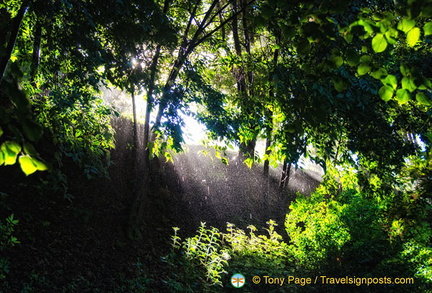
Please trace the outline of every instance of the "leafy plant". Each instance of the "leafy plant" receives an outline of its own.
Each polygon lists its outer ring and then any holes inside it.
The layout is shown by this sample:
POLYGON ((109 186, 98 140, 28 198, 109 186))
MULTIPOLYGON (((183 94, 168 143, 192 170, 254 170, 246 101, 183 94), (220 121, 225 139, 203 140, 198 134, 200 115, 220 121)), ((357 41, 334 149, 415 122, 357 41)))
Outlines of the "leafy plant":
POLYGON ((205 223, 201 223, 201 225, 197 231, 197 235, 183 240, 177 235, 178 228, 174 228, 174 234, 172 237, 172 249, 170 254, 162 260, 167 262, 173 273, 166 282, 171 292, 195 292, 199 291, 212 292, 217 290, 216 288, 223 285, 221 280, 222 274, 226 273, 224 268, 227 263, 228 254, 223 248, 221 244, 221 233, 215 227, 206 228, 205 223))
MULTIPOLYGON (((225 289, 231 287, 229 277, 236 272, 240 272, 245 275, 247 279, 255 275, 267 274, 277 276, 281 276, 293 271, 289 265, 288 245, 283 241, 282 236, 275 231, 276 223, 270 219, 268 223, 267 235, 256 235, 257 229, 253 226, 249 226, 250 232, 248 236, 242 229, 237 228, 232 224, 227 224, 227 233, 222 233, 213 227, 208 228, 202 223, 195 236, 182 240, 177 234, 179 228, 174 228, 174 234, 172 238, 172 252, 163 259, 170 267, 173 273, 166 282, 171 291, 182 292, 194 292, 198 290, 208 292, 221 292, 225 289)), ((246 282, 246 288, 254 289, 250 282, 246 282)), ((261 288, 255 286, 255 290, 261 288)))
MULTIPOLYGON (((14 226, 18 224, 19 220, 15 219, 13 214, 12 214, 6 218, 4 223, 0 220, 0 252, 4 252, 11 247, 15 245, 21 242, 15 237, 11 234, 14 232, 14 226)), ((0 257, 0 280, 5 278, 7 273, 9 272, 9 259, 2 257, 0 257)))
POLYGON ((113 131, 109 123, 111 111, 108 107, 104 105, 101 99, 94 96, 90 93, 70 92, 63 88, 62 92, 53 91, 51 95, 38 98, 34 101, 39 122, 51 134, 52 140, 58 149, 55 155, 59 167, 61 167, 63 157, 69 157, 81 167, 88 178, 100 175, 107 175, 107 168, 109 165, 109 149, 113 147, 113 131), (83 95, 80 99, 75 98, 79 93, 83 95))
MULTIPOLYGON (((430 285, 430 278, 432 249, 428 246, 431 240, 431 229, 424 212, 418 212, 425 207, 423 203, 409 200, 409 194, 396 191, 392 191, 378 196, 370 196, 361 192, 359 186, 351 182, 352 175, 343 176, 339 175, 339 179, 329 176, 318 190, 309 197, 299 195, 290 207, 290 212, 287 216, 285 226, 291 240, 289 250, 292 254, 293 259, 301 271, 311 274, 341 276, 350 275, 370 277, 415 277, 415 284, 409 286, 410 290, 420 290, 430 285), (350 187, 345 189, 341 182, 350 187)), ((394 292, 405 292, 406 288, 393 288, 394 292)))

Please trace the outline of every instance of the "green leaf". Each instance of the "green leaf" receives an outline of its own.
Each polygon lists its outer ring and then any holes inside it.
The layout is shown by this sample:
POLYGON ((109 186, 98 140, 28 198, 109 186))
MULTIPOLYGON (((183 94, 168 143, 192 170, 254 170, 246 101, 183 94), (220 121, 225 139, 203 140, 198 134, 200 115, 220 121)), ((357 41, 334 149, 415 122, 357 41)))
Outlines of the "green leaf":
POLYGON ((43 171, 48 170, 48 166, 43 162, 33 157, 32 158, 33 164, 36 166, 38 171, 43 171))
POLYGON ((416 94, 416 98, 417 102, 421 103, 420 104, 429 106, 432 105, 431 101, 429 100, 425 94, 426 93, 420 92, 416 94))
POLYGON ((223 158, 222 157, 221 153, 218 151, 215 152, 215 157, 219 159, 223 158))
POLYGON ((401 66, 400 64, 400 72, 401 72, 403 76, 408 76, 410 75, 410 71, 408 67, 406 65, 402 64, 401 66))
POLYGON ((370 71, 371 69, 370 65, 367 63, 361 63, 358 67, 357 71, 359 75, 364 75, 370 71))
POLYGON ((417 86, 415 85, 414 78, 412 77, 403 77, 402 80, 402 87, 403 89, 407 89, 408 91, 412 92, 417 89, 417 86))
POLYGON ((409 19, 402 19, 398 24, 397 28, 402 31, 406 33, 408 33, 415 25, 415 20, 409 19))
POLYGON ((387 85, 385 85, 381 87, 379 91, 379 96, 380 96, 382 100, 386 101, 386 102, 392 98, 394 93, 394 89, 391 87, 387 85))
POLYGON ((38 154, 36 150, 33 145, 27 142, 25 142, 23 148, 24 148, 24 152, 28 155, 33 156, 39 155, 38 154))
POLYGON ((398 88, 397 87, 398 81, 397 83, 397 78, 393 75, 389 75, 381 81, 385 85, 387 85, 393 88, 394 89, 398 88))
POLYGON ((254 160, 252 159, 254 158, 248 158, 244 160, 244 163, 250 168, 252 168, 254 160))
POLYGON ((388 43, 393 45, 397 43, 397 39, 399 35, 399 31, 393 28, 389 28, 389 30, 385 32, 385 36, 388 43))
POLYGON ((330 60, 333 64, 335 69, 336 68, 340 68, 338 67, 342 66, 343 62, 343 58, 339 56, 334 55, 332 56, 331 56, 330 60))
POLYGON ((418 89, 423 90, 427 90, 431 88, 432 88, 432 83, 429 79, 425 78, 422 78, 421 83, 418 87, 418 89))
POLYGON ((376 79, 380 79, 380 80, 385 78, 388 74, 387 70, 384 68, 379 68, 379 69, 371 73, 371 76, 375 78, 376 79))
POLYGON ((419 40, 420 38, 420 32, 421 34, 420 28, 416 27, 414 28, 408 32, 407 37, 407 43, 410 47, 414 47, 419 40))
POLYGON ((7 165, 12 165, 16 163, 16 158, 18 154, 21 150, 21 146, 17 143, 13 141, 7 141, 2 144, 0 148, 4 155, 4 164, 7 165))
POLYGON ((432 22, 427 22, 424 26, 424 34, 425 36, 430 35, 432 34, 432 22))
POLYGON ((388 44, 384 35, 378 32, 372 40, 372 46, 373 50, 377 53, 380 53, 386 50, 388 44))
POLYGON ((348 85, 345 81, 345 80, 341 78, 338 78, 334 80, 333 81, 335 89, 339 92, 345 91, 347 89, 348 85))
POLYGON ((404 89, 398 89, 396 93, 397 101, 398 99, 399 104, 404 104, 410 100, 411 98, 411 96, 408 90, 404 89))
POLYGON ((37 171, 38 170, 37 166, 33 163, 33 161, 31 157, 26 155, 23 155, 19 157, 19 163, 22 170, 26 175, 27 176, 37 171))
POLYGON ((348 52, 347 50, 346 57, 348 65, 353 66, 357 66, 359 64, 360 58, 358 54, 353 50, 349 50, 348 52))
POLYGON ((4 132, 3 131, 1 127, 0 128, 0 138, 4 132))
POLYGON ((372 60, 371 56, 367 55, 363 55, 362 57, 361 55, 360 62, 363 63, 368 63, 372 62, 372 60))

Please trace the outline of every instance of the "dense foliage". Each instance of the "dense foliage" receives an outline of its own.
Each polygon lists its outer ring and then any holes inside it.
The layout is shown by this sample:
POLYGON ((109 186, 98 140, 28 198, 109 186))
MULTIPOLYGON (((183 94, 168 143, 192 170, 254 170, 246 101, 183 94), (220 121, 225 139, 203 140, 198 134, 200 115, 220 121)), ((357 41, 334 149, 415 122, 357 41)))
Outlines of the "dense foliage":
MULTIPOLYGON (((157 0, 149 1, 127 0, 13 0, 0 3, 0 165, 12 177, 39 195, 55 192, 72 201, 73 196, 69 191, 67 171, 72 161, 88 179, 109 174, 110 152, 115 146, 110 118, 119 114, 102 100, 100 88, 117 87, 132 95, 144 93, 146 103, 143 133, 138 133, 135 113, 133 156, 133 196, 126 231, 129 238, 140 239, 144 215, 150 211, 149 198, 155 196, 152 179, 158 175, 157 156, 172 160, 170 150, 181 151, 183 146, 184 115, 191 116, 206 126, 209 140, 219 140, 216 155, 226 164, 231 163, 222 155, 226 146, 238 146, 243 162, 249 166, 264 162, 264 176, 269 175, 269 165, 296 166, 304 156, 320 165, 325 172, 323 185, 310 197, 297 197, 290 207, 284 224, 290 239, 282 240, 271 221, 267 236, 257 235, 254 226, 249 234, 230 225, 227 233, 202 226, 197 236, 183 240, 174 235, 172 252, 165 261, 179 273, 167 279, 167 286, 178 291, 213 290, 228 283, 225 273, 237 268, 249 277, 255 269, 270 275, 293 274, 299 270, 306 274, 411 276, 416 278, 415 289, 424 289, 431 277, 431 193, 432 19, 431 0, 308 1, 262 0, 157 0), (265 154, 259 158, 256 145, 259 140, 266 140, 265 154)), ((0 217, 0 252, 6 251, 19 242, 12 233, 18 221, 4 203, 9 192, 0 187, 1 207, 8 213, 0 217)), ((0 280, 6 277, 9 259, 0 257, 0 280)), ((249 290, 258 290, 248 283, 249 290)))
POLYGON ((335 169, 331 169, 328 176, 323 183, 310 197, 299 195, 290 207, 290 211, 286 218, 285 228, 290 240, 286 242, 274 229, 276 223, 269 221, 268 235, 257 235, 256 227, 250 226, 249 234, 229 224, 225 233, 219 231, 214 228, 206 228, 204 224, 200 227, 196 236, 182 240, 175 234, 173 238, 173 250, 165 259, 173 269, 173 273, 167 281, 170 290, 177 292, 194 292, 198 290, 212 292, 223 292, 231 287, 229 278, 238 271, 246 277, 246 287, 252 292, 342 292, 372 292, 377 291, 408 292, 429 292, 432 274, 432 251, 429 244, 431 232, 427 217, 428 203, 423 200, 413 197, 413 191, 403 194, 397 189, 380 198, 372 197, 360 190, 355 175, 352 171, 339 172, 335 169), (360 278, 413 278, 413 284, 376 283, 371 285, 362 284, 357 281, 348 285, 326 284, 320 281, 315 284, 302 284, 300 278, 314 278, 322 276, 360 278), (284 286, 277 285, 253 284, 252 276, 286 278, 284 286), (299 278, 297 284, 294 279, 288 284, 288 276, 299 278))

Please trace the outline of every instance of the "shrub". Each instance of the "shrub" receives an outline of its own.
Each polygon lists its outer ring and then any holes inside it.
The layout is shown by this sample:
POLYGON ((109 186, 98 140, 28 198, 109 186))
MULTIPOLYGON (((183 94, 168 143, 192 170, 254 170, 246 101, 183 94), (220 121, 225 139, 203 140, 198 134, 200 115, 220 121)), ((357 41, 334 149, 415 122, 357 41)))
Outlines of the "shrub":
POLYGON ((202 223, 195 236, 182 240, 177 234, 178 228, 174 229, 175 233, 172 239, 172 252, 163 259, 170 266, 172 273, 166 283, 170 291, 179 292, 224 292, 228 288, 232 288, 230 277, 235 273, 242 273, 246 278, 246 289, 259 292, 263 287, 252 285, 250 279, 255 275, 283 276, 288 274, 288 246, 275 230, 276 223, 270 219, 267 230, 268 235, 256 235, 257 229, 253 226, 249 226, 250 232, 248 236, 243 230, 237 228, 232 224, 227 224, 227 233, 222 233, 216 228, 207 228, 202 223))
MULTIPOLYGON (((431 229, 427 220, 429 203, 413 196, 408 189, 393 190, 389 189, 378 194, 367 194, 360 189, 354 173, 349 170, 339 171, 335 169, 330 169, 320 187, 310 196, 299 195, 291 205, 285 221, 285 227, 291 242, 285 242, 275 230, 276 223, 270 220, 268 224, 267 235, 259 235, 255 226, 249 226, 249 233, 237 228, 232 224, 228 224, 226 233, 222 233, 215 228, 207 228, 202 224, 196 235, 183 241, 177 236, 177 228, 173 237, 172 253, 165 258, 171 268, 172 273, 167 281, 171 291, 184 292, 225 292, 231 288, 230 277, 237 272, 242 274, 246 277, 245 291, 250 292, 351 292, 380 292, 384 290, 394 292, 431 292, 432 268, 431 229), (303 286, 299 284, 269 285, 262 282, 258 285, 252 283, 252 276, 287 277, 285 276, 319 278, 318 283, 303 286), (320 276, 356 278, 353 284, 323 285, 320 276), (414 278, 414 284, 398 285, 387 283, 390 278, 414 278), (386 284, 365 285, 360 278, 386 278, 386 284)), ((373 185, 378 187, 377 177, 373 185)))
MULTIPOLYGON (((377 197, 364 194, 353 184, 345 190, 341 184, 337 189, 334 178, 326 178, 322 186, 313 194, 309 197, 299 196, 290 206, 291 211, 286 218, 286 229, 291 239, 289 250, 299 270, 312 276, 321 276, 325 275, 336 277, 350 276, 363 277, 386 277, 399 278, 406 277, 415 278, 415 285, 387 285, 365 286, 357 288, 363 292, 381 289, 390 289, 394 292, 405 292, 409 290, 423 290, 430 284, 431 262, 432 250, 428 245, 431 239, 430 228, 426 220, 425 213, 412 213, 424 205, 419 202, 407 201, 409 194, 396 191, 377 197)), ((344 287, 321 287, 319 291, 340 292, 346 289, 347 292, 353 289, 353 285, 344 287)))
POLYGON ((217 287, 222 285, 221 278, 223 273, 225 273, 224 267, 227 263, 228 253, 222 248, 221 241, 221 234, 217 228, 206 228, 205 223, 201 223, 196 236, 182 240, 177 234, 178 228, 174 228, 174 234, 172 237, 172 250, 170 254, 163 259, 170 267, 173 273, 166 282, 171 292, 212 292, 217 291, 217 287))

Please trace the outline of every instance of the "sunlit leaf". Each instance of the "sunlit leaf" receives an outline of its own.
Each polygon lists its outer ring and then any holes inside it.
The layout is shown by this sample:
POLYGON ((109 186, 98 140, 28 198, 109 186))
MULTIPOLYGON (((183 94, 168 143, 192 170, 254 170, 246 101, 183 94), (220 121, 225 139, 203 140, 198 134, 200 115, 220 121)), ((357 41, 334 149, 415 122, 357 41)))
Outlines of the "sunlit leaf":
POLYGON ((398 99, 399 104, 404 104, 410 100, 411 98, 411 96, 408 90, 404 89, 398 89, 396 93, 397 101, 398 99))
POLYGON ((374 31, 372 26, 373 22, 369 20, 360 19, 358 22, 358 24, 363 26, 364 30, 366 31, 366 35, 365 36, 373 34, 374 31))
POLYGON ((398 30, 393 28, 389 28, 385 33, 386 38, 389 43, 394 44, 395 40, 394 39, 399 37, 399 32, 398 30), (391 38, 392 40, 393 38, 394 42, 390 42, 391 38))
POLYGON ((371 69, 370 65, 367 63, 361 63, 358 67, 357 71, 359 75, 364 75, 368 73, 371 69))
POLYGON ((248 158, 244 160, 244 163, 250 168, 252 168, 254 160, 252 159, 254 158, 248 158))
POLYGON ((381 81, 385 85, 387 85, 393 88, 394 89, 398 88, 397 87, 398 81, 397 83, 397 78, 393 75, 389 75, 381 81))
POLYGON ((402 80, 402 87, 403 89, 407 89, 408 91, 413 92, 418 87, 415 85, 414 78, 412 77, 403 77, 402 80))
POLYGON ((15 164, 18 153, 21 151, 21 146, 17 143, 13 141, 6 141, 1 145, 1 149, 4 155, 4 164, 7 165, 11 165, 15 164))
POLYGON ((402 31, 406 33, 408 33, 415 25, 415 20, 411 19, 402 19, 398 24, 397 28, 402 31))
POLYGON ((372 60, 371 56, 367 55, 364 55, 360 57, 360 62, 363 63, 370 63, 372 60))
POLYGON ((31 157, 26 155, 23 155, 19 157, 19 163, 22 170, 27 176, 37 171, 38 168, 37 167, 33 162, 33 161, 31 157))
POLYGON ((408 32, 407 37, 407 44, 412 47, 416 45, 420 38, 420 32, 421 34, 420 28, 416 27, 414 28, 408 32))
POLYGON ((424 34, 425 36, 430 35, 432 34, 432 22, 427 22, 424 26, 424 34))
POLYGON ((417 102, 421 103, 420 104, 429 106, 432 105, 431 101, 429 100, 425 94, 426 93, 420 92, 416 94, 416 98, 417 102))
POLYGON ((379 33, 375 35, 375 36, 372 40, 372 46, 373 50, 377 53, 380 53, 386 50, 388 44, 386 39, 384 35, 380 33, 379 33))
POLYGON ((343 62, 343 58, 341 56, 337 56, 333 55, 334 56, 331 56, 330 60, 334 65, 335 68, 340 68, 338 67, 342 66, 343 62))
POLYGON ((48 166, 43 162, 33 157, 32 158, 33 164, 36 166, 38 171, 43 171, 48 170, 48 166))
POLYGON ((379 69, 371 73, 372 74, 370 75, 376 79, 384 79, 388 74, 387 70, 384 68, 379 68, 379 69))
POLYGON ((379 95, 383 101, 389 101, 393 96, 394 92, 393 88, 387 85, 385 85, 381 87, 379 91, 379 95))
POLYGON ((406 65, 402 64, 401 66, 400 64, 400 72, 401 72, 403 76, 408 76, 410 75, 410 71, 408 67, 406 65))
POLYGON ((174 161, 170 153, 169 152, 165 152, 164 155, 165 158, 167 163, 168 162, 174 163, 174 161))

